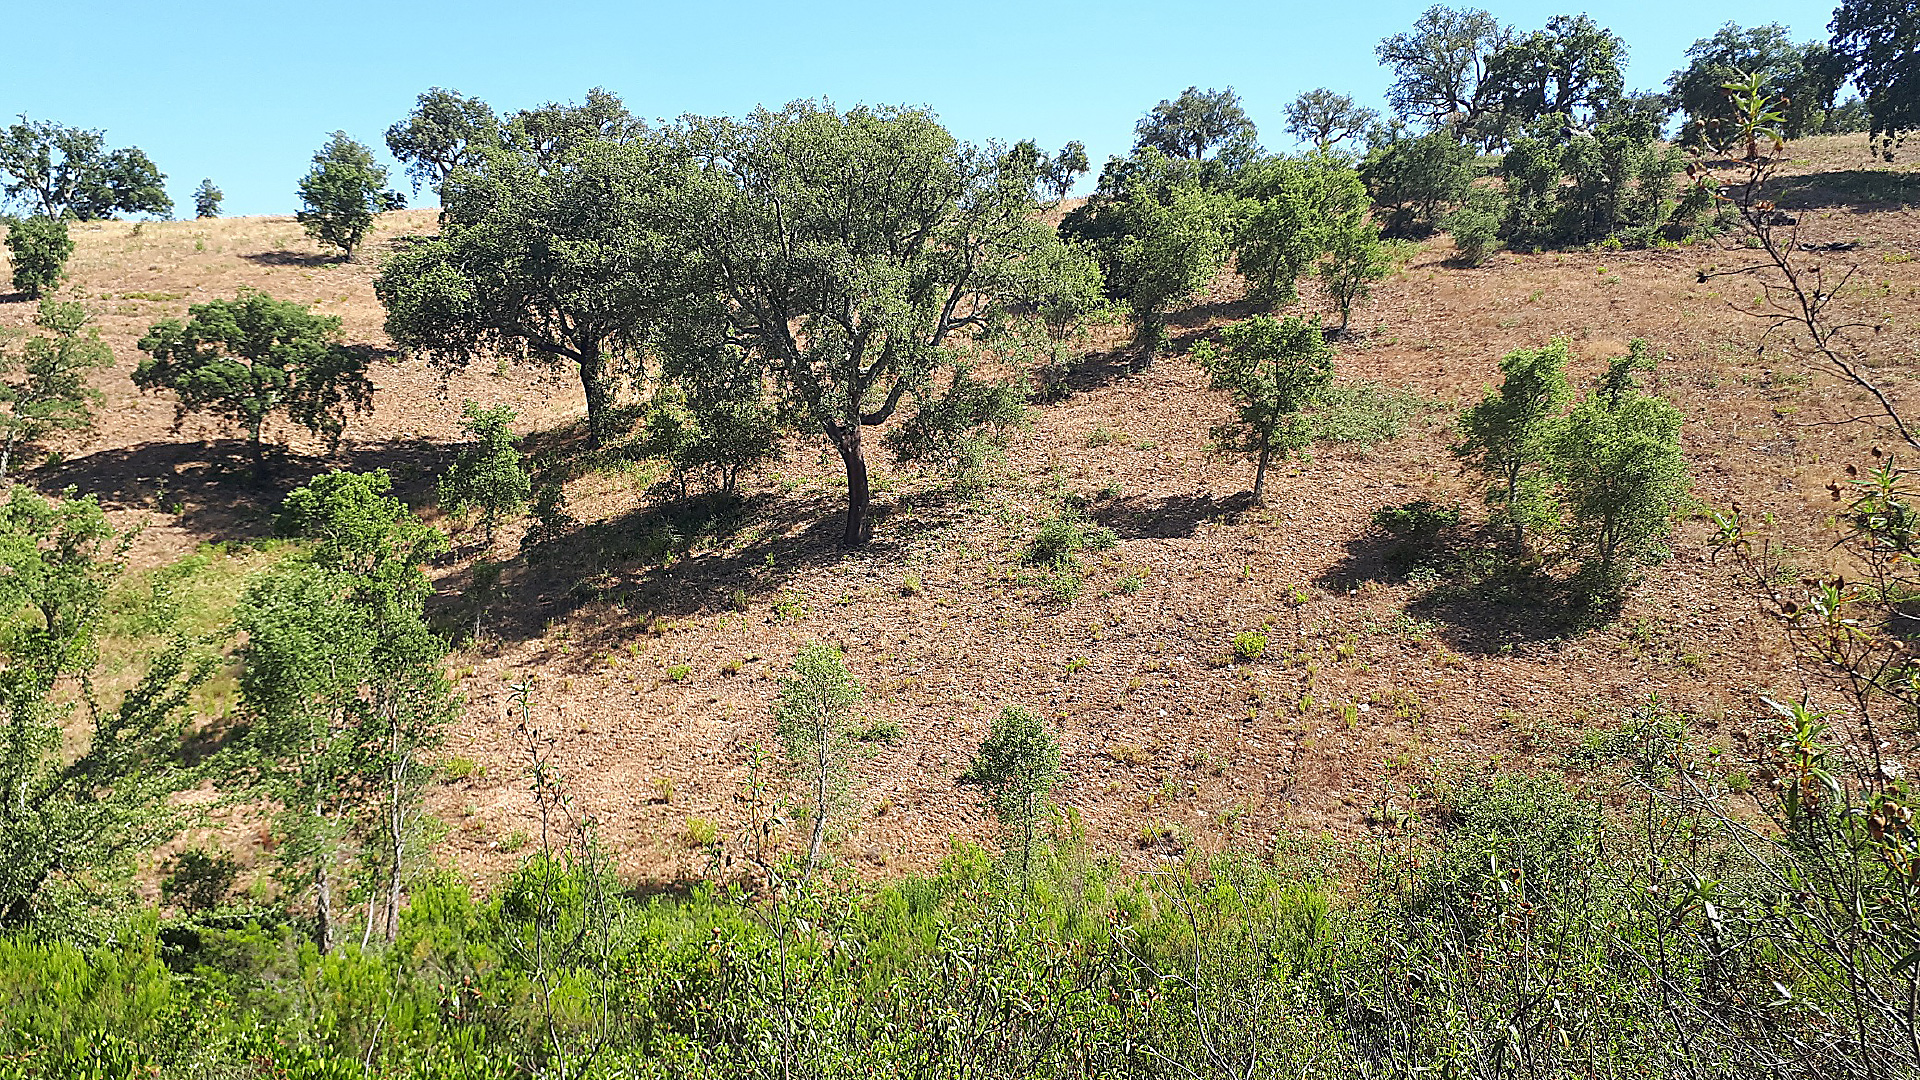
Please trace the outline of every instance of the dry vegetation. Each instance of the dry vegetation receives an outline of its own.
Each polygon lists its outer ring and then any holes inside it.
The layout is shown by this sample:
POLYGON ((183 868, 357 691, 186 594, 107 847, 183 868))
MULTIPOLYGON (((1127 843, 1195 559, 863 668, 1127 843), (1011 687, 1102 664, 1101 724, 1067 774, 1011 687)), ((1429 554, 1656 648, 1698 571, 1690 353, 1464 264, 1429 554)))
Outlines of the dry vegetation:
MULTIPOLYGON (((477 766, 433 790, 432 809, 451 826, 439 854, 485 878, 511 865, 510 838, 531 820, 506 703, 508 685, 529 678, 560 765, 603 821, 628 873, 662 879, 700 870, 686 841, 689 818, 728 824, 751 744, 770 741, 769 701, 796 646, 815 637, 840 642, 869 691, 868 718, 897 722, 902 739, 874 742, 844 853, 866 869, 930 866, 954 836, 985 837, 989 822, 957 777, 994 713, 1017 702, 1058 724, 1067 768, 1060 800, 1081 813, 1094 847, 1155 857, 1142 835, 1166 823, 1206 847, 1324 829, 1348 835, 1379 826, 1438 776, 1531 763, 1552 764, 1653 695, 1699 717, 1704 737, 1727 740, 1756 716, 1755 690, 1796 691, 1780 638, 1709 559, 1699 519, 1680 522, 1674 558, 1655 569, 1611 625, 1573 631, 1549 609, 1471 596, 1443 598, 1390 572, 1367 518, 1376 506, 1424 497, 1478 507, 1474 484, 1447 451, 1457 407, 1478 397, 1505 351, 1567 334, 1586 378, 1638 336, 1664 357, 1656 382, 1688 415, 1683 437, 1700 505, 1771 513, 1807 540, 1794 557, 1810 569, 1826 560, 1827 482, 1874 442, 1858 393, 1797 362, 1793 349, 1727 306, 1738 278, 1697 285, 1697 267, 1740 259, 1737 247, 1499 255, 1479 270, 1454 268, 1439 237, 1378 290, 1338 349, 1337 372, 1411 389, 1434 403, 1401 439, 1361 453, 1325 448, 1272 479, 1267 508, 1245 506, 1251 467, 1210 453, 1207 431, 1228 409, 1183 354, 1131 372, 1119 328, 1101 329, 1062 401, 1037 407, 998 484, 978 502, 956 502, 933 480, 902 472, 879 479, 885 513, 871 547, 848 555, 837 545, 839 467, 819 443, 796 443, 785 464, 753 480, 739 525, 654 554, 666 522, 644 469, 588 475, 568 491, 583 529, 547 561, 511 564, 487 643, 453 658, 469 706, 444 753, 477 766), (1090 557, 1084 593, 1062 606, 1022 579, 1020 544, 1066 492, 1084 497, 1120 542, 1090 557), (1234 635, 1267 626, 1271 645, 1250 664, 1229 661, 1234 635)), ((130 386, 136 340, 150 323, 247 284, 343 317, 349 341, 383 343, 370 279, 397 235, 433 228, 433 210, 387 214, 357 262, 321 255, 289 217, 78 226, 69 295, 93 305, 117 357, 99 426, 29 478, 42 489, 94 491, 122 523, 146 522, 136 557, 155 566, 213 541, 264 535, 273 499, 244 482, 238 442, 130 386)), ((1856 303, 1888 321, 1873 362, 1901 404, 1920 373, 1920 181, 1911 150, 1894 166, 1867 163, 1862 136, 1796 143, 1781 205, 1813 222, 1806 240, 1854 245, 1827 257, 1861 262, 1856 303)), ((377 364, 375 410, 354 420, 332 458, 289 428, 269 432, 298 451, 279 479, 282 489, 323 466, 392 468, 406 497, 424 505, 466 399, 514 405, 533 451, 561 444, 582 403, 570 371, 504 364, 444 378, 419 360, 377 364)), ((1175 322, 1176 349, 1248 309, 1226 278, 1175 322)), ((478 537, 463 536, 437 575, 447 616, 458 619, 478 537)), ((27 324, 32 304, 0 295, 0 327, 27 324)))

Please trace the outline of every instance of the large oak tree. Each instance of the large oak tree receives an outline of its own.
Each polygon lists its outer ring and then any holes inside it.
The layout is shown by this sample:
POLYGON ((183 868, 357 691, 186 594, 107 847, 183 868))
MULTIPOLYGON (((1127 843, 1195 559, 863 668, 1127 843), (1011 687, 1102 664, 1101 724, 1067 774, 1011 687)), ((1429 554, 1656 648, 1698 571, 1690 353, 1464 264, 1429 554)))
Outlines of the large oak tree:
POLYGON ((766 365, 799 422, 825 435, 843 460, 849 484, 844 541, 858 545, 871 535, 866 428, 886 423, 902 405, 928 386, 966 335, 987 325, 1000 305, 1032 287, 1032 271, 1060 239, 1039 217, 1041 172, 1033 157, 960 143, 927 110, 887 107, 836 110, 828 104, 804 101, 739 119, 690 118, 678 128, 680 142, 696 161, 697 180, 685 193, 683 221, 690 244, 702 254, 704 282, 719 298, 720 325, 710 340, 739 348, 745 362, 766 365))

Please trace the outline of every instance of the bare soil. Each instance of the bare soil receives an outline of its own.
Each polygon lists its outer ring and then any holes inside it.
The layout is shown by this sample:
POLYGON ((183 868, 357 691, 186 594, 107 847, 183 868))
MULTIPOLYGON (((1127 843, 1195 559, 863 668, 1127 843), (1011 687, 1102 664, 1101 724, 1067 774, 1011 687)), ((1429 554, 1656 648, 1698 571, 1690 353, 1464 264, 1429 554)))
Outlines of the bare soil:
MULTIPOLYGON (((1486 267, 1460 268, 1439 236, 1375 291, 1338 347, 1337 374, 1412 389, 1433 403, 1402 438, 1364 452, 1323 449, 1270 477, 1268 505, 1248 506, 1251 463, 1211 452, 1208 432, 1229 410, 1183 353, 1204 332, 1250 311, 1230 274, 1174 323, 1177 351, 1138 371, 1119 328, 1100 329, 1059 402, 1037 407, 994 489, 974 501, 952 499, 937 479, 879 465, 883 519, 869 548, 839 548, 839 466, 822 444, 795 440, 785 462, 750 481, 739 520, 665 554, 652 542, 683 509, 651 493, 644 469, 586 475, 567 492, 582 529, 535 564, 515 555, 517 529, 498 538, 492 556, 513 559, 484 641, 453 659, 469 707, 444 751, 478 767, 432 791, 433 810, 450 825, 438 854, 483 880, 511 865, 533 818, 507 696, 512 683, 531 681, 536 718, 580 803, 598 816, 629 874, 665 882, 707 869, 687 838, 692 818, 732 830, 751 748, 772 745, 769 711, 784 665, 806 640, 837 641, 870 692, 866 717, 898 723, 903 739, 869 744, 840 852, 866 873, 928 867, 959 839, 990 837, 977 794, 957 780, 994 714, 1022 704, 1058 725, 1068 774, 1060 799, 1080 815, 1092 846, 1149 862, 1188 842, 1210 847, 1380 828, 1436 782, 1480 770, 1567 763, 1567 751, 1656 698, 1717 742, 1758 723, 1760 691, 1799 692, 1779 635, 1710 558, 1704 512, 1734 504, 1776 517, 1806 570, 1825 567, 1833 503, 1825 486, 1875 443, 1862 394, 1803 362, 1795 343, 1733 307, 1752 296, 1737 277, 1700 282, 1698 271, 1749 257, 1737 245, 1495 256, 1486 267), (1584 381, 1641 336, 1664 358, 1655 381, 1689 417, 1683 436, 1701 512, 1680 525, 1674 548, 1609 623, 1587 627, 1551 599, 1488 588, 1445 591, 1396 573, 1367 518, 1377 506, 1426 497, 1481 513, 1477 484, 1448 450, 1458 408, 1479 398, 1506 352, 1561 335, 1574 341, 1584 381), (1028 582, 1020 547, 1066 492, 1085 498, 1119 542, 1089 558, 1083 594, 1062 605, 1028 582), (1227 660, 1235 634, 1267 627, 1270 646, 1251 664, 1227 660)), ((99 425, 28 479, 44 489, 95 492, 122 523, 146 522, 135 557, 150 566, 209 542, 264 534, 278 493, 321 467, 390 467, 402 492, 431 512, 431 478, 456 439, 462 400, 512 404, 533 448, 556 446, 584 408, 572 371, 506 362, 449 375, 399 356, 378 365, 375 403, 333 452, 289 428, 270 432, 292 451, 266 491, 247 484, 234 435, 131 388, 137 339, 151 323, 247 285, 342 316, 348 340, 386 346, 370 281, 396 236, 433 229, 432 209, 387 214, 363 255, 348 263, 320 253, 287 217, 79 226, 69 294, 92 303, 117 357, 99 425)), ((1804 222, 1807 243, 1852 245, 1821 257, 1860 265, 1848 303, 1886 325, 1871 359, 1875 376, 1906 406, 1920 371, 1920 178, 1913 161, 1869 162, 1860 136, 1795 143, 1779 203, 1804 222)), ((463 591, 481 544, 468 533, 436 573, 449 622, 471 618, 463 591)), ((32 304, 0 296, 0 326, 27 324, 32 304)))

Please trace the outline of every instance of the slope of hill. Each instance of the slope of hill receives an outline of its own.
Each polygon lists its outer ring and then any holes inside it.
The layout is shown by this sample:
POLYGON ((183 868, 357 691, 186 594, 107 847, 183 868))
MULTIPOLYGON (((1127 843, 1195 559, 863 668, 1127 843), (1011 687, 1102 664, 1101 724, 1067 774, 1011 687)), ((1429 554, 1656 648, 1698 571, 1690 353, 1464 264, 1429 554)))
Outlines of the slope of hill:
MULTIPOLYGON (((884 516, 871 547, 848 554, 837 545, 837 465, 818 443, 795 440, 785 461, 751 482, 742 511, 712 523, 649 495, 646 467, 587 474, 567 491, 581 528, 539 561, 511 560, 483 642, 455 658, 468 709, 445 751, 476 766, 434 789, 433 810, 451 825, 440 855, 484 877, 507 867, 531 819, 506 694, 527 679, 558 765, 605 825, 629 874, 672 879, 705 866, 686 838, 692 818, 728 829, 752 745, 771 742, 770 703, 795 648, 813 638, 839 642, 870 693, 865 718, 899 726, 900 738, 869 742, 843 852, 870 871, 931 864, 953 836, 984 837, 989 821, 958 777, 992 716, 1016 703, 1052 719, 1062 735, 1067 781, 1059 797, 1083 816, 1093 846, 1150 859, 1183 846, 1264 845, 1295 831, 1358 834, 1413 808, 1435 780, 1480 770, 1577 761, 1569 752, 1651 701, 1696 717, 1702 737, 1727 740, 1757 715, 1755 692, 1797 688, 1780 638, 1710 559, 1699 519, 1681 522, 1673 550, 1609 624, 1581 628, 1550 604, 1482 583, 1397 574, 1367 520, 1377 506, 1428 497, 1479 512, 1478 488, 1448 451, 1458 407, 1477 399, 1507 350, 1570 337, 1582 382, 1639 336, 1664 358, 1654 382, 1686 412, 1685 447, 1701 507, 1741 504, 1782 521, 1802 569, 1823 567, 1829 480, 1873 443, 1856 392, 1798 361, 1791 343, 1734 310, 1740 279, 1698 282, 1698 267, 1738 261, 1738 247, 1498 255, 1482 269, 1455 268, 1444 236, 1425 243, 1355 317, 1356 334, 1338 344, 1336 373, 1412 391, 1426 401, 1402 438, 1361 450, 1324 446, 1271 481, 1268 506, 1248 507, 1249 464, 1211 452, 1208 431, 1229 409, 1183 352, 1211 327, 1250 312, 1230 278, 1175 320, 1176 353, 1135 372, 1117 327, 1101 330, 1058 401, 1036 407, 997 484, 978 500, 954 500, 936 481, 898 470, 880 477, 884 516), (1113 548, 1089 555, 1083 591, 1060 603, 1019 562, 1023 543, 1069 497, 1118 536, 1113 548), (1228 662, 1234 635, 1264 628, 1270 644, 1257 660, 1228 662)), ((121 523, 146 521, 136 559, 157 566, 205 542, 263 535, 274 499, 243 481, 230 435, 131 388, 134 343, 150 323, 247 285, 342 316, 350 341, 384 344, 370 278, 397 235, 433 228, 432 210, 388 214, 358 262, 320 255, 287 218, 80 226, 68 295, 93 305, 116 356, 99 425, 29 477, 39 487, 97 493, 121 523)), ((1852 303, 1888 322, 1873 363, 1903 403, 1920 354, 1920 178, 1911 163, 1864 165, 1863 138, 1797 143, 1779 201, 1808 222, 1805 239, 1863 267, 1852 303)), ((560 450, 582 403, 570 371, 505 363, 445 377, 418 360, 393 357, 377 366, 374 410, 351 421, 337 453, 278 430, 296 452, 277 477, 280 490, 324 466, 393 468, 404 495, 424 506, 467 399, 515 406, 532 449, 560 450)), ((436 572, 447 619, 471 619, 465 590, 481 545, 468 535, 436 572)), ((0 296, 0 325, 26 324, 32 305, 0 296)))

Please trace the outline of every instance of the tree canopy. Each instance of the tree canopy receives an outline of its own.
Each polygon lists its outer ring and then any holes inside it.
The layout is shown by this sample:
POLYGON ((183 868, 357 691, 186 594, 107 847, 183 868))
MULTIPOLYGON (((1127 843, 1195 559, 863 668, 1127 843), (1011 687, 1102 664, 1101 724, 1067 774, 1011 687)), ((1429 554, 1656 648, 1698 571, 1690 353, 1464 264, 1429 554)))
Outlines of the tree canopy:
POLYGON ((263 424, 272 413, 282 412, 318 436, 336 441, 344 427, 346 410, 368 408, 372 393, 364 352, 341 344, 339 317, 319 314, 296 302, 276 300, 257 290, 244 290, 233 300, 220 299, 190 306, 188 321, 168 320, 155 324, 137 345, 150 356, 139 363, 132 377, 136 386, 147 390, 167 389, 177 394, 179 413, 207 411, 243 426, 258 470, 261 461, 263 424))
POLYGON ((547 142, 486 150, 474 167, 457 169, 442 187, 443 224, 440 237, 416 242, 393 258, 374 283, 386 311, 386 331, 397 347, 455 367, 487 353, 530 354, 578 365, 593 439, 603 442, 614 435, 616 395, 621 375, 641 373, 648 350, 669 320, 686 320, 692 256, 674 231, 676 203, 688 180, 679 156, 659 139, 618 142, 586 138, 554 151, 547 142))
POLYGON ((1231 87, 1219 90, 1189 87, 1174 99, 1161 101, 1135 124, 1136 150, 1151 148, 1173 157, 1201 160, 1211 153, 1232 150, 1246 157, 1258 130, 1240 105, 1240 98, 1231 87))
POLYGON ((476 97, 467 97, 451 90, 435 87, 422 93, 407 118, 389 127, 384 138, 393 157, 403 163, 417 193, 423 183, 437 192, 456 168, 478 164, 482 150, 500 143, 501 124, 490 105, 476 97))
POLYGON ((92 408, 102 397, 87 381, 91 370, 112 364, 112 353, 92 325, 92 317, 84 305, 42 297, 34 324, 45 333, 28 338, 17 358, 0 351, 0 483, 7 478, 17 447, 33 443, 56 431, 84 429, 92 423, 92 408))
POLYGON ((105 149, 104 132, 30 120, 23 114, 17 122, 0 130, 0 177, 4 177, 6 197, 24 202, 34 214, 55 217, 70 216, 83 221, 107 218, 117 213, 144 213, 163 216, 171 212, 172 204, 164 189, 165 176, 140 148, 105 149))
POLYGON ((1671 76, 1668 86, 1674 103, 1689 119, 1681 137, 1687 141, 1716 144, 1729 136, 1736 116, 1723 84, 1750 75, 1759 77, 1761 91, 1781 105, 1781 134, 1790 139, 1822 131, 1841 83, 1845 81, 1844 61, 1821 41, 1794 42, 1785 27, 1777 23, 1744 29, 1730 21, 1709 37, 1696 40, 1686 53, 1689 64, 1671 76))
POLYGON ((961 144, 925 109, 860 107, 841 112, 824 103, 801 101, 776 112, 760 109, 743 119, 692 118, 676 135, 698 166, 684 216, 690 248, 700 253, 716 323, 703 332, 714 348, 737 343, 742 361, 766 366, 802 427, 824 434, 843 460, 849 481, 845 541, 854 545, 868 538, 870 491, 863 429, 884 423, 949 361, 964 336, 991 323, 1000 304, 1018 295, 1059 239, 1038 215, 1041 172, 1031 156, 961 144))
POLYGON ((1920 10, 1908 0, 1842 0, 1831 21, 1831 47, 1851 73, 1852 80, 1865 96, 1873 136, 1890 161, 1894 137, 1920 128, 1920 10))
POLYGON ((1375 110, 1357 105, 1351 96, 1337 93, 1327 88, 1316 88, 1302 93, 1286 107, 1285 129, 1287 133, 1316 149, 1324 151, 1345 140, 1362 136, 1379 117, 1375 110))
POLYGON ((304 207, 295 214, 310 236, 321 243, 336 247, 350 257, 372 228, 375 214, 404 205, 397 192, 386 191, 388 169, 378 164, 369 148, 347 136, 343 131, 335 131, 326 145, 314 155, 312 167, 299 183, 299 193, 304 207))
POLYGON ((1395 76, 1386 93, 1389 105, 1403 118, 1418 118, 1461 135, 1474 129, 1491 104, 1484 85, 1495 55, 1513 39, 1515 32, 1484 10, 1472 8, 1456 9, 1435 5, 1418 17, 1412 29, 1383 39, 1375 49, 1379 62, 1395 76))

